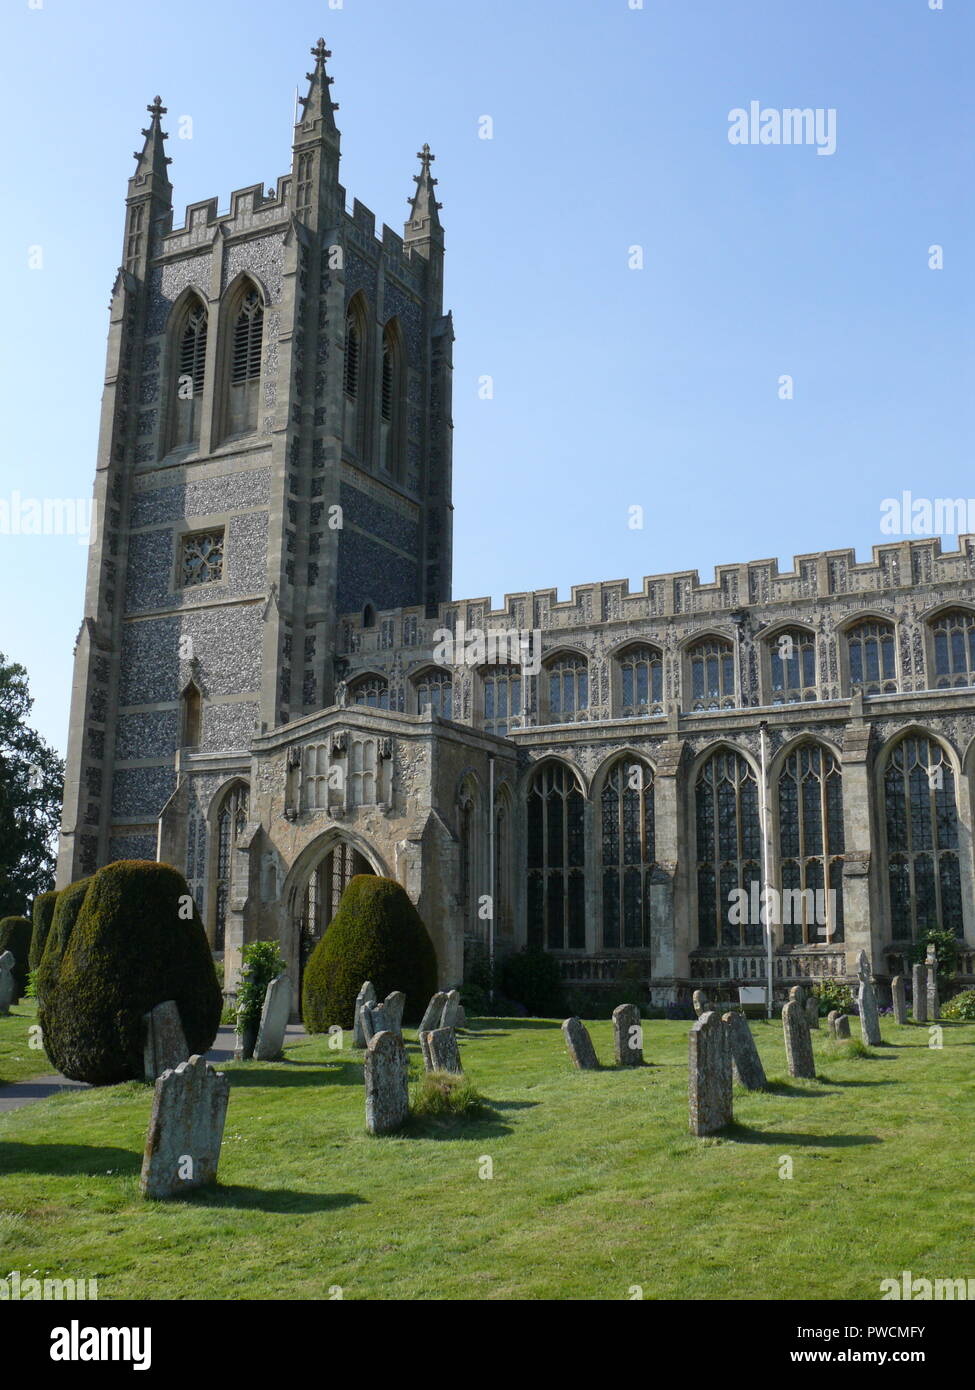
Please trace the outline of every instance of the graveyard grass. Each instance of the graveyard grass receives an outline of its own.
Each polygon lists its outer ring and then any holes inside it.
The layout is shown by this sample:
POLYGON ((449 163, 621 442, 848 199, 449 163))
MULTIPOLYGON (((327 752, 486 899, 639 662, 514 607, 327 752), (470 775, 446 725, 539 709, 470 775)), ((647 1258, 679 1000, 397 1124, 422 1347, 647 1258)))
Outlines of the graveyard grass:
MULTIPOLYGON (((25 999, 10 1006, 10 1016, 0 1016, 0 1087, 19 1081, 51 1074, 52 1068, 42 1049, 31 1046, 31 1026, 36 1024, 37 1018, 36 1000, 25 999)), ((36 1033, 33 1038, 38 1041, 36 1033)))
MULTIPOLYGON (((751 1024, 771 1087, 759 1095, 735 1089, 736 1126, 721 1136, 699 1141, 687 1132, 687 1022, 644 1022, 645 1067, 613 1070, 611 1023, 589 1024, 604 1071, 580 1072, 571 1067, 557 1020, 475 1020, 460 1044, 466 1074, 493 1109, 486 1119, 413 1119, 406 1134, 374 1139, 365 1133, 361 1054, 331 1052, 324 1037, 290 1046, 283 1062, 227 1065, 231 1090, 218 1187, 166 1202, 146 1202, 137 1192, 151 1093, 139 1083, 57 1096, 0 1117, 0 1272, 38 1268, 40 1277, 98 1278, 100 1298, 327 1299, 339 1287, 345 1299, 628 1299, 637 1284, 647 1299, 879 1299, 881 1280, 907 1269, 930 1278, 974 1275, 970 1235, 975 1217, 970 1138, 975 1114, 975 1025, 944 1024, 942 1050, 931 1049, 926 1026, 897 1026, 883 1019, 884 1045, 861 1058, 813 1033, 818 1080, 794 1083, 786 1074, 781 1022, 751 1024), (780 1178, 784 1156, 792 1159, 793 1178, 780 1178)), ((420 1069, 414 1032, 406 1032, 413 1071, 420 1069)))

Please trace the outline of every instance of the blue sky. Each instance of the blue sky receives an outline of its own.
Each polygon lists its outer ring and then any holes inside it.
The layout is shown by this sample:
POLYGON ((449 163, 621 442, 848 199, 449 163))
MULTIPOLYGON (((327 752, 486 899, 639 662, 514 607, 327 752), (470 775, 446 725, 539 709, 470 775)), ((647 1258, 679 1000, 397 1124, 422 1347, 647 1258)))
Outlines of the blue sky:
MULTIPOLYGON (((771 5, 764 0, 580 0, 344 0, 339 9, 319 0, 201 0, 194 6, 151 6, 126 0, 7 0, 3 10, 5 167, 2 236, 10 318, 5 336, 6 433, 0 497, 89 498, 94 468, 109 294, 121 253, 123 201, 148 103, 158 91, 166 104, 176 208, 215 194, 223 211, 232 190, 288 171, 294 96, 320 32, 331 45, 346 190, 400 230, 421 144, 433 146, 447 238, 446 300, 455 313, 455 596, 474 597, 608 579, 695 568, 709 581, 716 563, 734 562, 852 545, 864 559, 880 535, 880 501, 905 489, 926 497, 972 495, 972 365, 973 7, 962 0, 827 0, 771 5), (837 148, 729 144, 729 111, 755 101, 767 108, 835 108, 837 148), (928 269, 928 246, 944 246, 944 269, 928 269), (494 399, 478 399, 478 379, 494 377, 494 399), (794 400, 779 399, 781 375, 794 377, 794 400), (643 530, 628 527, 632 505, 645 507, 643 530), (176 138, 183 115, 192 116, 193 139, 176 138), (477 138, 483 115, 493 118, 493 140, 477 138), (642 247, 644 269, 629 269, 630 247, 642 247), (41 247, 42 268, 28 268, 29 247, 41 247)), ((82 614, 86 551, 73 537, 0 535, 0 650, 29 668, 40 732, 64 751, 73 643, 82 614)))

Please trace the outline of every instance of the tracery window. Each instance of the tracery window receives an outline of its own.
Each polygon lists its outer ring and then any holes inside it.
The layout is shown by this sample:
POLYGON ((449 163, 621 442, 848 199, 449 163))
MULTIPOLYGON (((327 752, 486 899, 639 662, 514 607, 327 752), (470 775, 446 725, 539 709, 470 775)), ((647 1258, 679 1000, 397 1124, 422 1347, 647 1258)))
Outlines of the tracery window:
POLYGON ((324 743, 307 746, 304 752, 304 766, 303 787, 306 809, 326 809, 329 804, 330 759, 328 746, 324 743))
POLYGON ((889 755, 884 777, 885 811, 892 940, 914 941, 932 926, 963 935, 958 823, 955 778, 949 757, 937 742, 922 735, 911 735, 896 743, 889 755))
POLYGON ((589 707, 588 662, 582 657, 567 655, 553 659, 545 668, 548 685, 548 718, 550 723, 571 722, 579 719, 589 707))
POLYGON ((414 681, 418 711, 421 715, 428 705, 434 714, 452 720, 452 677, 450 671, 431 668, 419 674, 414 681))
POLYGON ((520 720, 523 713, 523 676, 521 666, 502 665, 486 668, 482 674, 482 687, 484 707, 484 730, 506 737, 516 718, 520 720))
POLYGON ((300 984, 308 959, 336 913, 343 893, 354 875, 374 873, 371 864, 351 845, 342 839, 319 863, 311 873, 302 898, 299 914, 299 999, 301 995, 300 984))
POLYGON ((527 821, 527 927, 528 945, 551 950, 584 950, 586 945, 585 920, 585 876, 584 799, 575 778, 561 763, 545 763, 535 772, 528 794, 527 821))
POLYGON ((659 650, 650 646, 633 646, 618 655, 617 659, 620 677, 621 713, 622 717, 636 717, 649 714, 660 714, 663 710, 663 669, 662 656, 659 650))
POLYGON ((257 426, 259 382, 260 378, 264 311, 261 296, 254 287, 244 293, 234 324, 231 351, 230 386, 227 432, 232 435, 255 431, 257 426))
POLYGON ((193 296, 186 306, 176 357, 176 375, 174 385, 173 436, 172 447, 198 443, 202 413, 208 326, 207 309, 199 298, 193 296))
POLYGON ((688 660, 691 683, 691 709, 698 710, 733 708, 735 704, 734 650, 731 644, 716 638, 710 638, 694 645, 688 653, 688 660))
POLYGON ((896 673, 895 633, 893 624, 877 620, 866 620, 848 631, 847 644, 851 687, 861 687, 866 695, 897 692, 896 673))
POLYGON ((247 824, 249 794, 246 785, 238 783, 229 790, 224 799, 217 817, 217 850, 214 948, 217 952, 224 950, 233 870, 233 851, 247 824))
POLYGON ((224 528, 184 535, 181 544, 181 582, 183 587, 219 582, 223 576, 224 544, 224 528))
POLYGON ((961 687, 975 684, 975 614, 966 610, 954 610, 940 616, 931 622, 933 636, 935 684, 937 688, 961 687))
POLYGON ((637 948, 650 946, 650 883, 654 865, 654 790, 652 770, 641 762, 621 760, 610 771, 603 786, 601 802, 602 943, 604 948, 637 948))
POLYGON ((761 946, 764 936, 759 913, 751 911, 752 893, 761 893, 761 838, 757 784, 754 772, 744 758, 731 750, 718 750, 702 766, 697 776, 695 790, 699 946, 761 946), (740 890, 747 894, 743 911, 740 890))
POLYGON ((354 738, 351 742, 349 757, 349 800, 352 807, 375 805, 380 799, 378 793, 379 781, 378 774, 377 741, 371 738, 363 739, 354 738))
POLYGON ((790 629, 776 635, 769 643, 772 704, 792 703, 815 700, 817 696, 816 683, 816 651, 814 634, 802 629, 790 629))
POLYGON ((780 854, 782 939, 787 946, 843 941, 843 862, 844 836, 841 770, 832 754, 818 744, 803 744, 788 756, 778 778, 779 841, 780 854))
POLYGON ((349 697, 352 703, 386 710, 390 709, 388 681, 384 677, 376 676, 365 676, 350 684, 349 689, 349 697))

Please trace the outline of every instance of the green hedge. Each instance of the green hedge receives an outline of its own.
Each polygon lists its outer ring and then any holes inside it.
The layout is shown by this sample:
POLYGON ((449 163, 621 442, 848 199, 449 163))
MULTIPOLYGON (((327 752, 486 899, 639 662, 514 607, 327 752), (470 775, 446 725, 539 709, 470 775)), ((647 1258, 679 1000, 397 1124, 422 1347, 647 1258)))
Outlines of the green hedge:
POLYGON ((40 894, 34 901, 32 911, 32 933, 29 956, 29 966, 31 971, 37 970, 40 964, 47 938, 49 934, 56 906, 58 895, 58 891, 51 891, 40 894))
POLYGON ((74 882, 59 893, 50 928, 38 968, 35 984, 37 998, 42 1002, 56 980, 66 948, 91 881, 90 876, 74 882))
POLYGON ((32 923, 28 918, 20 916, 10 916, 0 920, 0 955, 9 950, 14 957, 15 962, 13 970, 15 992, 14 1003, 26 994, 30 966, 29 959, 32 930, 32 923))

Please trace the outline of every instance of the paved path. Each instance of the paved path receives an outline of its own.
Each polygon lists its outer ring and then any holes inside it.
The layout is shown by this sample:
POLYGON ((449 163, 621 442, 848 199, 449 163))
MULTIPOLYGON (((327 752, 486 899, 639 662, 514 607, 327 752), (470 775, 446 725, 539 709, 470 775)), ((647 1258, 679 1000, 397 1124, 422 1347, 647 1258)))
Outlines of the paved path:
MULTIPOLYGON (((59 1074, 48 1074, 0 1087, 0 1113, 11 1111, 60 1092, 88 1089, 87 1083, 70 1080, 59 1074)), ((216 1064, 232 1060, 233 1056, 235 1031, 232 1025, 221 1025, 213 1048, 206 1055, 208 1061, 216 1064)), ((286 1045, 307 1035, 302 1024, 288 1024, 286 1032, 286 1045)))

